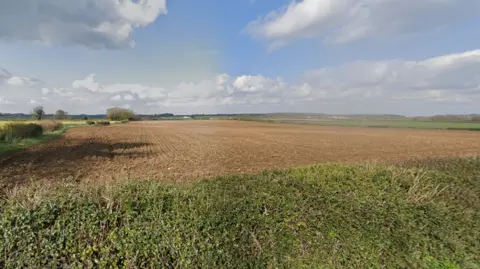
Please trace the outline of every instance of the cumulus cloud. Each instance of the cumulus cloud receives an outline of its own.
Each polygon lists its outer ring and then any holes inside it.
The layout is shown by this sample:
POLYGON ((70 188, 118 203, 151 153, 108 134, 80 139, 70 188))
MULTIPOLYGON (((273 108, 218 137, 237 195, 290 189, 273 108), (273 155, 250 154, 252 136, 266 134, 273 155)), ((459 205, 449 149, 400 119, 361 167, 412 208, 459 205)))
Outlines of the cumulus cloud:
POLYGON ((135 43, 132 39, 132 34, 135 28, 146 26, 154 22, 158 16, 167 12, 166 0, 82 0, 70 1, 48 0, 23 0, 21 1, 0 1, 0 39, 7 40, 15 40, 38 41, 49 44, 74 45, 83 45, 93 48, 103 48, 116 49, 133 47, 135 43))
POLYGON ((480 73, 480 49, 457 54, 447 55, 419 61, 407 61, 399 60, 368 62, 363 61, 350 63, 334 68, 324 68, 308 72, 302 78, 305 84, 313 89, 308 96, 316 97, 319 93, 321 98, 338 100, 376 98, 386 100, 396 100, 419 99, 426 101, 459 102, 467 102, 479 97, 480 91, 480 77, 476 74, 480 73))
MULTIPOLYGON (((41 100, 42 105, 49 111, 64 109, 71 113, 102 113, 111 106, 127 106, 140 113, 214 113, 291 111, 314 112, 359 113, 369 112, 375 108, 377 113, 387 113, 396 104, 400 113, 420 113, 428 105, 440 107, 440 113, 445 113, 445 106, 455 106, 459 111, 467 107, 474 108, 480 99, 480 50, 475 50, 416 61, 410 60, 364 61, 352 62, 337 66, 321 68, 307 72, 294 82, 287 82, 280 78, 270 78, 260 75, 249 75, 233 76, 222 74, 196 82, 184 82, 172 87, 152 86, 137 84, 110 84, 102 83, 93 75, 74 81, 71 86, 62 88, 54 87, 47 88, 29 85, 15 86, 4 83, 0 85, 1 104, 8 102, 17 103, 8 110, 28 111, 41 100)), ((14 76, 4 69, 0 74, 4 82, 14 76)))
POLYGON ((21 87, 30 86, 37 86, 43 84, 43 81, 40 80, 35 78, 31 78, 16 76, 12 75, 9 71, 5 69, 0 67, 0 85, 4 84, 5 85, 21 87))
POLYGON ((251 22, 247 28, 248 32, 254 36, 265 39, 271 42, 271 48, 276 48, 298 38, 321 38, 330 42, 345 43, 371 37, 385 37, 395 35, 407 35, 434 29, 476 16, 480 13, 480 2, 476 0, 426 0, 416 1, 394 0, 304 0, 302 1, 293 1, 288 5, 274 11, 264 17, 251 22))

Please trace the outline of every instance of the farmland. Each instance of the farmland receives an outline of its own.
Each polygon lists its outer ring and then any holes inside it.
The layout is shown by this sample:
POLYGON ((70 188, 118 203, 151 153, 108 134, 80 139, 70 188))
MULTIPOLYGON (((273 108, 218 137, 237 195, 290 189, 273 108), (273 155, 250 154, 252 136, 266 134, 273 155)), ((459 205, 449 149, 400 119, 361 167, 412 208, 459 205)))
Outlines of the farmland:
POLYGON ((267 117, 260 117, 239 117, 240 119, 248 121, 253 121, 277 123, 304 124, 326 126, 338 126, 372 128, 396 128, 419 129, 453 130, 459 130, 480 131, 480 122, 453 122, 431 121, 422 121, 410 119, 396 119, 392 120, 372 119, 323 119, 315 118, 307 119, 309 118, 267 117))
POLYGON ((459 131, 344 127, 216 120, 200 121, 143 121, 124 124, 69 129, 63 137, 17 152, 0 154, 0 230, 4 233, 0 243, 0 268, 90 268, 95 267, 148 268, 419 268, 478 268, 480 261, 480 191, 478 182, 480 168, 480 132, 459 131))
POLYGON ((480 150, 480 132, 426 130, 356 128, 279 124, 233 121, 212 120, 214 121, 185 121, 135 122, 125 125, 115 125, 108 127, 82 128, 72 129, 61 139, 30 148, 25 151, 0 157, 0 177, 3 185, 18 184, 27 180, 55 180, 59 178, 96 178, 129 177, 159 179, 176 182, 207 177, 240 173, 253 173, 268 169, 281 169, 327 162, 344 162, 348 163, 381 162, 396 163, 414 158, 423 158, 443 156, 465 156, 478 154, 480 150))

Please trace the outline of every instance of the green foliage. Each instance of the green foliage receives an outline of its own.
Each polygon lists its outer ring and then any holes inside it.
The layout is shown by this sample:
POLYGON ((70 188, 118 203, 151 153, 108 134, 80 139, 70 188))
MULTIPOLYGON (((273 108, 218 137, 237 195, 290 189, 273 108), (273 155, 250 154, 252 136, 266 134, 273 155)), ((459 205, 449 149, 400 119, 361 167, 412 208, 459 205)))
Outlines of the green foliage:
POLYGON ((129 120, 122 120, 121 123, 124 124, 129 122, 129 120))
POLYGON ((59 130, 63 128, 64 127, 62 123, 57 121, 44 121, 40 123, 40 125, 43 129, 44 132, 51 132, 59 130))
POLYGON ((91 120, 87 120, 86 123, 88 125, 94 125, 95 123, 95 121, 91 120))
POLYGON ((95 124, 98 125, 110 125, 110 121, 96 121, 95 124))
POLYGON ((136 117, 133 111, 129 109, 122 108, 116 107, 112 107, 114 108, 109 108, 106 115, 109 120, 114 121, 120 121, 127 120, 131 121, 135 120, 136 117))
POLYGON ((20 122, 14 122, 8 123, 0 126, 0 141, 12 142, 16 141, 20 139, 36 137, 40 137, 43 133, 43 129, 41 125, 31 123, 27 124, 20 122))
POLYGON ((45 115, 45 114, 44 110, 42 106, 37 106, 39 107, 35 107, 32 112, 33 116, 36 120, 41 120, 45 115))
POLYGON ((445 164, 415 162, 395 167, 372 166, 322 165, 285 171, 264 172, 260 174, 232 176, 179 185, 169 185, 154 181, 140 181, 111 185, 57 185, 46 189, 32 187, 0 202, 0 254, 0 268, 118 267, 139 268, 478 268, 480 264, 480 187, 477 180, 480 173, 480 159, 439 160, 445 164))

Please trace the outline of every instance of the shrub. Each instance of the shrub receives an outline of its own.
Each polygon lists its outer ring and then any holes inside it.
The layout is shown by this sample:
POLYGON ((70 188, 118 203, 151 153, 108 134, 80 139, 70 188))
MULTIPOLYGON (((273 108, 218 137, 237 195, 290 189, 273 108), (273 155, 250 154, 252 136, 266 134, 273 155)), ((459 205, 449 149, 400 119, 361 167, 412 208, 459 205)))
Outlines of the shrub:
POLYGON ((10 123, 3 125, 0 129, 0 140, 10 142, 12 142, 18 139, 21 139, 41 136, 43 133, 43 129, 41 125, 31 123, 27 124, 18 122, 10 123))
POLYGON ((42 120, 42 119, 45 115, 45 114, 44 110, 42 106, 37 106, 39 107, 35 107, 32 112, 33 117, 37 120, 42 120))
POLYGON ((86 123, 88 125, 94 125, 95 123, 95 122, 91 120, 87 120, 86 123))
POLYGON ((114 108, 109 108, 107 111, 107 118, 112 121, 135 120, 136 117, 133 111, 128 109, 116 107, 112 107, 114 108))
POLYGON ((129 122, 129 120, 122 120, 121 123, 124 124, 129 122))
POLYGON ((70 116, 67 115, 69 114, 63 110, 57 110, 54 116, 54 118, 58 120, 66 119, 70 116))
POLYGON ((50 132, 62 129, 63 128, 63 124, 61 122, 53 121, 46 121, 41 123, 40 124, 40 125, 43 129, 44 132, 50 132))
POLYGON ((96 124, 99 125, 110 125, 110 121, 105 121, 101 120, 103 121, 97 121, 96 124))

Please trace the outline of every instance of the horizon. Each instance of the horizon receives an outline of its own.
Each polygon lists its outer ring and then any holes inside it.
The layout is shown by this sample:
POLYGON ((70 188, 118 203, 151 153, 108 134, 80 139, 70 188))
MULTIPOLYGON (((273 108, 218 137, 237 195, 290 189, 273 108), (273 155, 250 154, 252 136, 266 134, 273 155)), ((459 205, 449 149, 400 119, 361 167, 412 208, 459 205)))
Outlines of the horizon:
POLYGON ((419 1, 407 3, 401 0, 382 1, 352 0, 255 1, 245 0, 200 2, 192 0, 124 0, 40 1, 31 0, 22 4, 6 1, 0 3, 0 113, 29 113, 33 107, 41 105, 49 112, 61 109, 75 115, 105 113, 107 108, 115 106, 131 109, 137 113, 147 115, 170 113, 178 115, 211 114, 320 113, 332 115, 384 115, 389 114, 409 116, 464 115, 480 113, 480 35, 476 29, 480 22, 480 2, 472 0, 419 1))

